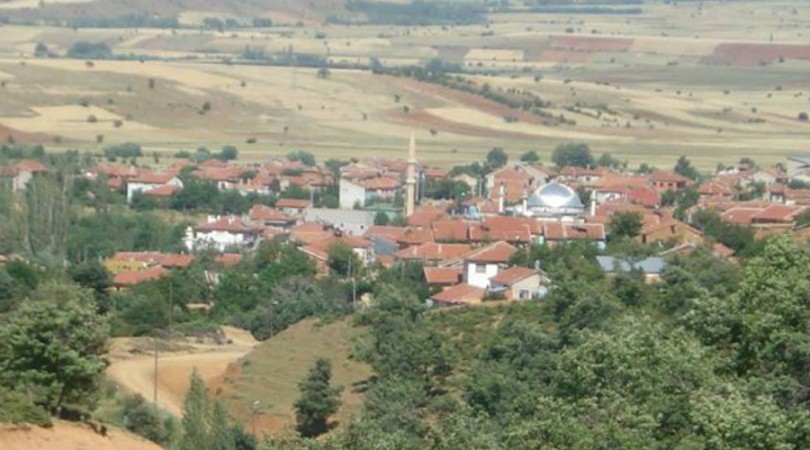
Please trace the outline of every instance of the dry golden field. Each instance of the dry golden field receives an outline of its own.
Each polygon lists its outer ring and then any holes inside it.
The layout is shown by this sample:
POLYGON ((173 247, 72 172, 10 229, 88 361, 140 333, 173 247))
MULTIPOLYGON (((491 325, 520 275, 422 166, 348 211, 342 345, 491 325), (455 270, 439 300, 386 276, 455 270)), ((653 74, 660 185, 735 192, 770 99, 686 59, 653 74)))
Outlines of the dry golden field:
MULTIPOLYGON (((416 132, 422 161, 444 166, 480 158, 492 147, 503 147, 514 157, 527 150, 537 150, 546 160, 556 144, 569 141, 587 141, 597 153, 609 152, 634 164, 646 162, 667 166, 683 153, 704 169, 747 156, 768 164, 792 154, 806 153, 810 124, 797 120, 799 112, 810 111, 810 5, 801 1, 769 2, 645 4, 640 15, 492 14, 489 26, 415 27, 329 25, 304 13, 282 8, 267 13, 302 20, 302 26, 214 31, 195 29, 96 29, 9 25, 0 27, 0 138, 43 143, 56 147, 94 150, 115 142, 134 141, 163 154, 204 146, 237 145, 245 158, 260 159, 302 148, 322 157, 403 156, 408 134, 416 132), (531 92, 552 103, 545 112, 575 121, 575 125, 548 126, 540 119, 475 95, 436 85, 357 70, 333 69, 329 78, 318 78, 316 68, 249 65, 238 59, 246 47, 270 55, 286 51, 316 55, 334 62, 367 63, 372 56, 387 66, 424 64, 434 58, 467 67, 466 79, 502 91, 531 92), (142 56, 144 61, 78 60, 61 57, 77 41, 104 42, 117 54, 142 56), (32 51, 40 41, 57 57, 35 58, 32 51), (517 116, 517 122, 506 123, 505 116, 517 116)), ((197 9, 181 13, 181 23, 195 24, 213 13, 197 9)))

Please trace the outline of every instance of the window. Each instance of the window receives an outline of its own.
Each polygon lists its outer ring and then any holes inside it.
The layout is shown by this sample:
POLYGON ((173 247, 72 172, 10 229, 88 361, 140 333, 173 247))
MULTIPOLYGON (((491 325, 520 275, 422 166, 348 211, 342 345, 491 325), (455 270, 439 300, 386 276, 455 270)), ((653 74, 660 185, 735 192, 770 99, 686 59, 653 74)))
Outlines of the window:
POLYGON ((475 272, 481 274, 486 273, 486 265, 484 264, 476 264, 475 270, 477 271, 475 272))
POLYGON ((519 295, 519 299, 523 300, 525 299, 529 299, 531 298, 531 294, 529 290, 520 290, 519 295))

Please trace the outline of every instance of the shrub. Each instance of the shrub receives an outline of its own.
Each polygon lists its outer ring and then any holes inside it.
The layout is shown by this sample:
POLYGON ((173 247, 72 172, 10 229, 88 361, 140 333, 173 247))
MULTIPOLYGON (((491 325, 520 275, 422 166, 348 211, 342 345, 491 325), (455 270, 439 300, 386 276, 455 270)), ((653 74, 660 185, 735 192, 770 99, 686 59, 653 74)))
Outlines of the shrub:
POLYGON ((14 392, 0 386, 0 423, 6 423, 19 424, 23 423, 42 426, 50 426, 51 422, 49 414, 43 409, 35 405, 23 394, 19 392, 14 392))

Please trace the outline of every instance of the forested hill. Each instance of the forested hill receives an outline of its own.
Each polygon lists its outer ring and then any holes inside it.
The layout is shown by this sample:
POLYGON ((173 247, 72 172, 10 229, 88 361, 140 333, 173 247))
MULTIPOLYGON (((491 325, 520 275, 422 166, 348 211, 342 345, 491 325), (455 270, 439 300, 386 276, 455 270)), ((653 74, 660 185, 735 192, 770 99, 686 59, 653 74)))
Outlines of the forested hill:
MULTIPOLYGON (((367 388, 364 415, 318 445, 331 449, 657 449, 810 449, 810 415, 807 390, 810 350, 806 344, 810 330, 810 252, 785 239, 772 241, 762 254, 739 267, 701 253, 676 261, 659 286, 644 285, 633 273, 604 280, 582 252, 569 248, 549 256, 558 286, 544 302, 423 314, 420 304, 408 291, 389 286, 377 293, 376 305, 359 320, 372 330, 357 356, 372 364, 378 378, 367 388)), ((273 448, 303 448, 300 442, 282 443, 273 448)))

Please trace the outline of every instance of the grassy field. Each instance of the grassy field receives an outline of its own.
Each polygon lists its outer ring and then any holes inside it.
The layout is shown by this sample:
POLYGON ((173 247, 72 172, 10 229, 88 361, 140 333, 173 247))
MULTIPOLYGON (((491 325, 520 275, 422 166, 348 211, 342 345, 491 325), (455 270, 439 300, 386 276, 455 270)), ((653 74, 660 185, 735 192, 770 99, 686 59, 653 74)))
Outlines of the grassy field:
POLYGON ((211 387, 226 404, 231 412, 250 430, 252 426, 251 405, 257 399, 260 403, 261 414, 256 418, 257 430, 260 434, 264 432, 276 432, 295 425, 293 404, 299 395, 297 384, 306 374, 316 359, 322 356, 331 359, 333 368, 333 383, 344 387, 341 408, 335 419, 340 423, 344 423, 361 408, 362 395, 356 392, 356 384, 365 380, 371 375, 371 368, 347 358, 353 340, 362 330, 352 327, 348 319, 322 325, 313 319, 307 319, 293 326, 261 344, 245 357, 231 366, 225 376, 211 387))
MULTIPOLYGON (((0 140, 39 141, 58 147, 96 150, 113 142, 135 141, 166 156, 180 150, 236 144, 245 158, 257 160, 303 148, 322 158, 404 157, 408 136, 415 131, 421 160, 441 167, 480 158, 492 147, 503 147, 514 157, 527 150, 537 150, 546 161, 557 143, 587 141, 597 153, 609 152, 634 164, 645 162, 667 166, 683 153, 704 170, 748 156, 764 164, 783 160, 786 155, 806 153, 810 124, 798 121, 798 113, 810 110, 810 36, 806 32, 810 7, 805 1, 645 4, 641 15, 583 15, 516 13, 490 15, 490 24, 444 27, 347 26, 322 23, 313 16, 303 26, 224 30, 99 29, 19 26, 0 27, 0 140), (576 121, 576 125, 549 126, 526 113, 510 124, 503 119, 515 111, 488 100, 440 86, 353 70, 332 70, 329 79, 318 78, 313 68, 259 66, 222 62, 237 57, 248 47, 271 55, 286 51, 316 55, 334 62, 366 62, 373 56, 389 66, 421 64, 438 57, 478 73, 464 78, 500 91, 529 91, 553 103, 545 112, 576 121), (161 57, 161 61, 92 61, 33 58, 35 44, 42 41, 55 55, 62 55, 77 41, 105 42, 116 54, 161 57)), ((195 0, 181 18, 192 21, 222 13, 195 0)), ((293 17, 309 14, 288 2, 277 2, 270 10, 293 17)), ((98 0, 105 8, 118 0, 98 0)), ((58 7, 82 8, 87 6, 67 3, 58 7)))

